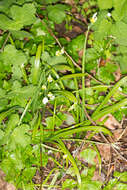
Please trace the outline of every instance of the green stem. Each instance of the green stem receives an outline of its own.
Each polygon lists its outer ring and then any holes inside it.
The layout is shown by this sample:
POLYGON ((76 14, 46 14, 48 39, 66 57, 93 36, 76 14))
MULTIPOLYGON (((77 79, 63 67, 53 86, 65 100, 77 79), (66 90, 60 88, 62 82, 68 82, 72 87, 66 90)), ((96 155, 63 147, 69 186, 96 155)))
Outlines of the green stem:
MULTIPOLYGON (((87 31, 85 40, 84 45, 83 53, 82 64, 82 74, 85 74, 85 68, 86 54, 86 47, 87 43, 88 35, 90 28, 88 25, 88 30, 87 31)), ((82 112, 81 121, 85 120, 84 119, 85 114, 84 116, 85 102, 85 76, 82 76, 82 88, 83 92, 82 101, 82 112)))

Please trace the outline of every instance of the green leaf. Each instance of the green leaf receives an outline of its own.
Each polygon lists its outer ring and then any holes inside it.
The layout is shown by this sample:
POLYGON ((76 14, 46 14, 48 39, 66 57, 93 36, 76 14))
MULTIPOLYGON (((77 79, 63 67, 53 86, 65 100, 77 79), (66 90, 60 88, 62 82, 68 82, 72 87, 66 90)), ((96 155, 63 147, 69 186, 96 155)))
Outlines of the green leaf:
POLYGON ((77 98, 69 91, 64 90, 62 91, 56 91, 56 93, 64 96, 71 101, 77 103, 77 98))
POLYGON ((81 34, 82 35, 77 36, 76 38, 72 39, 71 43, 70 41, 67 47, 68 51, 73 55, 77 55, 77 52, 81 50, 82 48, 83 50, 84 44, 85 36, 81 34))
POLYGON ((93 150, 89 148, 88 148, 84 150, 80 153, 80 157, 84 159, 85 159, 86 162, 88 162, 88 164, 92 164, 95 165, 95 164, 94 160, 96 155, 97 155, 96 151, 93 150))
POLYGON ((63 122, 63 121, 67 119, 67 115, 62 113, 63 112, 58 112, 56 116, 55 117, 55 123, 58 128, 63 122))
POLYGON ((98 40, 103 40, 105 36, 106 38, 109 34, 110 36, 110 32, 112 25, 112 23, 106 19, 104 17, 100 22, 98 27, 96 31, 94 33, 95 39, 98 40))
POLYGON ((73 72, 74 71, 70 66, 62 64, 57 64, 59 65, 55 65, 53 66, 56 71, 69 71, 73 72))
POLYGON ((72 179, 66 179, 62 184, 62 190, 66 190, 67 188, 72 189, 77 185, 76 181, 72 179))
POLYGON ((123 56, 118 56, 114 57, 114 61, 115 60, 119 63, 121 72, 123 73, 121 74, 126 74, 127 72, 127 56, 125 55, 121 55, 123 56))
POLYGON ((127 189, 127 184, 119 183, 116 185, 116 190, 123 190, 127 189))
POLYGON ((16 127, 11 135, 11 140, 10 138, 11 142, 10 140, 10 146, 14 146, 16 148, 17 145, 19 145, 24 148, 29 144, 31 143, 31 139, 29 135, 28 136, 28 132, 30 129, 29 125, 23 124, 23 125, 16 127))
POLYGON ((23 38, 28 38, 29 39, 33 38, 32 34, 26 31, 22 30, 20 31, 11 31, 12 36, 16 39, 23 40, 25 39, 23 38))
POLYGON ((21 155, 18 150, 15 152, 11 152, 13 153, 8 154, 8 157, 4 159, 0 165, 0 166, 5 173, 6 174, 6 178, 7 180, 11 180, 17 177, 18 174, 19 176, 22 169, 23 169, 25 165, 24 164, 22 160, 21 155))
POLYGON ((1 113, 0 114, 0 122, 1 124, 2 120, 10 114, 14 112, 16 109, 17 108, 19 107, 17 106, 15 106, 11 108, 6 111, 5 111, 1 113))
POLYGON ((46 61, 48 62, 48 63, 53 66, 54 65, 56 65, 60 63, 67 63, 66 58, 64 56, 60 55, 61 56, 56 56, 52 57, 46 61))
MULTIPOLYGON (((42 3, 46 4, 50 4, 58 2, 60 0, 42 0, 42 3)), ((40 3, 40 0, 39 1, 40 3)))
POLYGON ((119 45, 127 46, 127 32, 126 34, 127 28, 127 24, 121 21, 119 21, 115 23, 112 27, 111 31, 112 35, 116 38, 114 39, 116 43, 121 44, 119 45))
POLYGON ((0 17, 0 28, 3 30, 19 30, 23 27, 22 23, 20 23, 10 19, 6 16, 1 14, 0 17))
POLYGON ((46 126, 47 124, 46 128, 48 132, 47 131, 48 135, 49 135, 53 133, 54 129, 54 118, 52 117, 47 117, 46 120, 46 126))
POLYGON ((16 64, 14 65, 18 64, 20 66, 22 64, 26 63, 27 60, 26 59, 25 54, 24 56, 23 52, 16 50, 16 49, 15 47, 11 45, 7 45, 5 48, 3 53, 1 54, 3 62, 4 62, 4 64, 12 65, 16 64))
POLYGON ((109 63, 105 63, 107 64, 105 66, 100 68, 98 73, 99 77, 99 80, 103 81, 105 83, 110 84, 111 81, 112 83, 115 79, 115 78, 113 74, 113 71, 114 73, 117 69, 118 68, 117 65, 109 63))
POLYGON ((34 6, 34 4, 23 4, 25 5, 21 7, 16 5, 13 5, 10 10, 12 17, 16 22, 20 23, 24 26, 26 25, 30 25, 34 23, 36 21, 36 17, 35 16, 36 10, 34 6))
POLYGON ((3 130, 0 129, 0 146, 2 144, 2 140, 5 134, 3 130))
MULTIPOLYGON (((103 108, 106 103, 108 103, 109 99, 110 101, 111 96, 112 96, 117 92, 118 88, 126 83, 127 79, 127 77, 125 77, 123 78, 115 84, 113 88, 107 95, 104 100, 97 108, 93 114, 92 117, 95 116, 97 116, 97 113, 103 108)), ((120 100, 122 101, 112 106, 111 107, 114 107, 120 104, 120 103, 124 103, 125 100, 125 105, 126 103, 126 101, 127 99, 123 99, 123 100, 120 100)), ((109 109, 108 108, 108 106, 106 109, 102 109, 105 110, 109 109)), ((101 115, 103 112, 100 112, 101 115)), ((119 110, 119 105, 118 108, 119 110)), ((116 111, 115 109, 114 111, 116 111)), ((110 106, 109 108, 110 109, 110 106)))
MULTIPOLYGON (((103 127, 99 126, 85 126, 87 125, 80 127, 78 127, 75 125, 70 128, 62 129, 55 132, 54 133, 53 137, 52 135, 50 139, 51 141, 61 137, 65 138, 66 137, 75 133, 79 133, 85 131, 91 131, 100 132, 104 132, 106 134, 111 135, 111 132, 107 129, 103 127)), ((79 125, 78 123, 77 125, 79 125)))
POLYGON ((3 53, 1 53, 1 60, 3 61, 4 65, 8 67, 8 71, 11 72, 13 72, 13 75, 14 79, 20 79, 22 77, 22 73, 20 67, 27 62, 27 61, 26 57, 24 53, 18 50, 13 46, 11 45, 7 45, 5 48, 3 53))
POLYGON ((100 9, 111 9, 113 5, 113 4, 112 0, 98 0, 98 5, 100 9))
POLYGON ((9 11, 9 9, 12 4, 13 3, 17 0, 1 0, 0 3, 0 12, 8 13, 9 11))
MULTIPOLYGON (((98 54, 95 48, 88 48, 86 51, 86 61, 89 62, 97 59, 98 58, 98 54)), ((91 64, 90 63, 90 65, 91 65, 91 64)))
POLYGON ((0 28, 4 30, 20 30, 24 26, 29 25, 35 22, 36 19, 35 14, 36 10, 33 4, 26 4, 22 7, 15 5, 13 5, 10 9, 10 14, 9 16, 13 18, 11 19, 6 16, 2 14, 0 16, 0 28))
POLYGON ((70 161, 72 164, 74 168, 74 171, 77 176, 77 180, 80 187, 81 184, 81 178, 78 167, 77 166, 76 162, 72 155, 71 154, 65 146, 62 140, 60 139, 56 139, 58 143, 58 145, 64 153, 66 156, 67 154, 67 157, 70 161))
POLYGON ((32 82, 35 86, 36 85, 39 79, 40 73, 40 65, 41 67, 40 63, 40 59, 42 48, 42 44, 39 44, 37 49, 35 61, 32 69, 32 82))
MULTIPOLYGON (((66 15, 64 11, 65 10, 61 10, 56 6, 50 6, 50 12, 48 7, 48 15, 49 19, 56 23, 57 24, 59 24, 63 22, 63 20, 65 20, 66 15)), ((62 5, 61 6, 62 8, 62 5)))
POLYGON ((108 183, 104 188, 103 190, 112 190, 114 187, 114 185, 115 187, 118 182, 118 179, 111 179, 108 183))
POLYGON ((82 182, 81 186, 78 190, 88 189, 89 190, 94 190, 92 189, 97 190, 101 190, 102 183, 98 181, 93 181, 89 179, 85 178, 84 179, 82 182))
POLYGON ((36 167, 28 167, 24 169, 22 173, 22 178, 23 182, 30 183, 28 182, 33 180, 32 179, 34 176, 36 171, 36 167))
POLYGON ((112 17, 117 21, 119 21, 123 19, 123 18, 127 16, 127 1, 125 0, 113 0, 114 10, 112 12, 112 17))
POLYGON ((122 173, 115 171, 114 174, 114 176, 120 179, 120 181, 126 182, 127 180, 127 172, 122 172, 122 173))

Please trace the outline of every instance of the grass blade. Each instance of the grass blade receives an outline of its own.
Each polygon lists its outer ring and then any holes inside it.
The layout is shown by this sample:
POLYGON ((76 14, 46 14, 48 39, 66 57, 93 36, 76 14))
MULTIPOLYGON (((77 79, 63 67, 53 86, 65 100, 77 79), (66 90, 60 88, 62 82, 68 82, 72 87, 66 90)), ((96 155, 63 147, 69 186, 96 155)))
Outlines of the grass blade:
POLYGON ((64 96, 68 99, 69 99, 69 101, 76 103, 77 103, 77 98, 69 91, 64 90, 62 91, 57 91, 55 92, 64 96))
POLYGON ((65 153, 72 164, 74 168, 75 173, 77 176, 77 178, 79 186, 81 186, 81 177, 79 171, 79 170, 75 161, 73 157, 66 147, 65 146, 62 140, 61 139, 57 139, 58 145, 64 153, 64 155, 65 153))
POLYGON ((51 140, 56 140, 57 138, 64 137, 64 138, 69 135, 71 135, 75 133, 78 133, 86 131, 94 131, 98 133, 98 132, 102 132, 109 135, 112 135, 112 133, 107 129, 101 126, 83 126, 79 127, 76 127, 72 129, 68 128, 67 127, 66 131, 62 129, 58 131, 59 132, 53 134, 49 140, 53 141, 51 140))
POLYGON ((110 91, 103 101, 93 114, 94 117, 103 107, 109 100, 111 97, 112 96, 114 95, 120 86, 127 82, 127 76, 123 78, 115 84, 111 91, 110 91))

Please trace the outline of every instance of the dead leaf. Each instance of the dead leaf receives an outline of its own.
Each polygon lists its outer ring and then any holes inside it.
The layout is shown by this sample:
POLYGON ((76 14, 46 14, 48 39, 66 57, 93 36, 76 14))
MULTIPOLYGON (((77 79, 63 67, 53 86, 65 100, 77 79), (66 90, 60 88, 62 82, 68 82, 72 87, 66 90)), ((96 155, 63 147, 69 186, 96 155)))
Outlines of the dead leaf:
POLYGON ((105 177, 104 173, 101 172, 101 177, 99 174, 99 170, 97 168, 94 173, 94 175, 92 179, 92 180, 104 182, 105 181, 105 177))
POLYGON ((113 130, 117 128, 117 127, 122 128, 121 124, 117 121, 113 115, 109 114, 106 115, 98 120, 98 121, 102 122, 107 116, 108 118, 104 124, 107 128, 113 130))
POLYGON ((116 129, 113 133, 113 139, 116 141, 119 139, 123 131, 123 129, 116 129))
POLYGON ((83 55, 83 49, 79 51, 78 54, 81 59, 83 55))
POLYGON ((115 76, 115 81, 116 81, 120 80, 121 76, 121 73, 120 68, 119 66, 116 72, 115 71, 113 75, 115 76))
POLYGON ((72 6, 73 5, 75 4, 74 0, 65 0, 65 4, 66 3, 72 6))
POLYGON ((78 33, 82 33, 83 32, 81 28, 78 26, 74 26, 73 29, 74 32, 78 33))
POLYGON ((101 156, 103 159, 103 160, 108 161, 109 161, 111 157, 110 146, 111 145, 107 145, 103 144, 104 145, 97 145, 99 151, 101 156))

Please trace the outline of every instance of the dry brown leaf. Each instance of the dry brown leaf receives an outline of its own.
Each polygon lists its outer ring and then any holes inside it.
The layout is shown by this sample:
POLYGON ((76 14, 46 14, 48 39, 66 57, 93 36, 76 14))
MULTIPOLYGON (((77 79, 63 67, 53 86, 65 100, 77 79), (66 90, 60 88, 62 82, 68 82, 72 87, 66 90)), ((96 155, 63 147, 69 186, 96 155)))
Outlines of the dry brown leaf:
POLYGON ((115 78, 115 82, 116 81, 120 80, 121 76, 120 66, 114 74, 115 78))
POLYGON ((99 174, 99 170, 97 168, 94 173, 94 175, 92 179, 92 180, 104 182, 105 181, 105 177, 104 173, 101 173, 101 177, 99 174))
POLYGON ((66 3, 72 6, 73 5, 75 4, 74 0, 65 0, 65 4, 66 3))
POLYGON ((123 129, 118 129, 114 131, 113 134, 113 138, 116 142, 118 140, 121 135, 123 131, 123 129))
POLYGON ((111 146, 107 145, 103 144, 105 145, 97 145, 99 151, 101 156, 105 161, 109 161, 111 157, 110 147, 111 146))
POLYGON ((112 130, 116 129, 116 127, 122 128, 121 124, 115 119, 113 115, 110 114, 106 115, 98 120, 98 121, 102 122, 107 116, 108 118, 104 124, 107 128, 112 130))
POLYGON ((83 55, 83 49, 79 51, 78 54, 81 59, 83 55))
POLYGON ((73 29, 74 32, 78 33, 82 33, 83 32, 81 28, 78 26, 74 26, 73 29))

